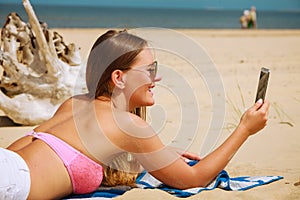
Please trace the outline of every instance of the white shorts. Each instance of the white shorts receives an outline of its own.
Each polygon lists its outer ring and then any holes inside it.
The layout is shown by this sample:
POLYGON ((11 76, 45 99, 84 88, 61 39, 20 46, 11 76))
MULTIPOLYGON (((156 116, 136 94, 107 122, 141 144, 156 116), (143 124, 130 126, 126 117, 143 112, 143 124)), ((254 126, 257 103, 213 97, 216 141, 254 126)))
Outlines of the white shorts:
POLYGON ((30 174, 29 169, 26 163, 21 156, 14 152, 0 147, 0 199, 7 200, 24 200, 28 197, 30 190, 30 174))

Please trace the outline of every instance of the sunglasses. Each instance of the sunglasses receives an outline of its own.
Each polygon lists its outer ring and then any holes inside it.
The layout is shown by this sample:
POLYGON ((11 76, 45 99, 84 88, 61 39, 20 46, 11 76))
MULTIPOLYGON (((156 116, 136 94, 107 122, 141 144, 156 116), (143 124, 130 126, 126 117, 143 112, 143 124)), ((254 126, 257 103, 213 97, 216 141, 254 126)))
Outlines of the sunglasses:
POLYGON ((131 70, 143 72, 147 74, 152 81, 154 81, 157 73, 158 63, 159 62, 155 61, 154 62, 148 65, 136 67, 137 68, 132 68, 131 70), (144 69, 139 69, 141 68, 146 68, 144 69))

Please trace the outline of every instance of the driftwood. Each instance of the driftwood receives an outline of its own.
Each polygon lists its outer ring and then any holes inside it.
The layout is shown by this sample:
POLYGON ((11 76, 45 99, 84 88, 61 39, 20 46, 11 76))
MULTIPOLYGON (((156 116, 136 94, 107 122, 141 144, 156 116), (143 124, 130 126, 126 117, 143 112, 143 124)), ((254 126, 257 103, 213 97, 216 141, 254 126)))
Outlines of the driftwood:
POLYGON ((0 75, 0 109, 11 119, 16 123, 26 125, 36 125, 50 118, 62 102, 73 94, 75 84, 80 69, 81 61, 79 50, 74 43, 66 44, 63 39, 63 37, 56 32, 51 32, 48 28, 46 23, 39 22, 29 1, 23 0, 23 4, 29 19, 29 23, 24 23, 17 13, 10 13, 7 17, 6 21, 1 31, 0 56, 0 73, 2 70, 2 75, 0 75))

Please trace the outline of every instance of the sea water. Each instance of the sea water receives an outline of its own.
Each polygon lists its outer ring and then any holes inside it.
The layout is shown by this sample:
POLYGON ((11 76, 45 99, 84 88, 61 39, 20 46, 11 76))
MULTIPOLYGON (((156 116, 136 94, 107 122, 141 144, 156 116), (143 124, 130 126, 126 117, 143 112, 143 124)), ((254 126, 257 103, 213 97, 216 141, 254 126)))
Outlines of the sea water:
MULTIPOLYGON (((37 5, 33 7, 39 20, 47 23, 50 28, 127 28, 150 27, 177 28, 224 29, 236 29, 240 28, 239 19, 242 14, 242 10, 221 10, 187 9, 171 9, 143 8, 105 7, 73 6, 53 6, 37 5)), ((300 29, 300 11, 261 11, 257 10, 257 26, 261 29, 300 29)), ((5 23, 6 17, 10 12, 17 12, 25 22, 29 20, 22 4, 0 4, 0 28, 5 23)))

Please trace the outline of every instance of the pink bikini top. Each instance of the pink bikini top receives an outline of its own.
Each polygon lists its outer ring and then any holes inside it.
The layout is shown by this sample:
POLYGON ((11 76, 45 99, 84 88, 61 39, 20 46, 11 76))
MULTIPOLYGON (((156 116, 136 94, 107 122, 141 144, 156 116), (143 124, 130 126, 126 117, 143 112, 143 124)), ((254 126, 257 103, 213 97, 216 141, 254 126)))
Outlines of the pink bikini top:
POLYGON ((68 172, 72 182, 73 193, 78 194, 84 194, 94 192, 100 185, 102 181, 103 177, 103 167, 71 146, 65 142, 58 138, 53 135, 45 133, 32 131, 26 134, 42 140, 52 148, 60 158, 63 162, 68 172))

